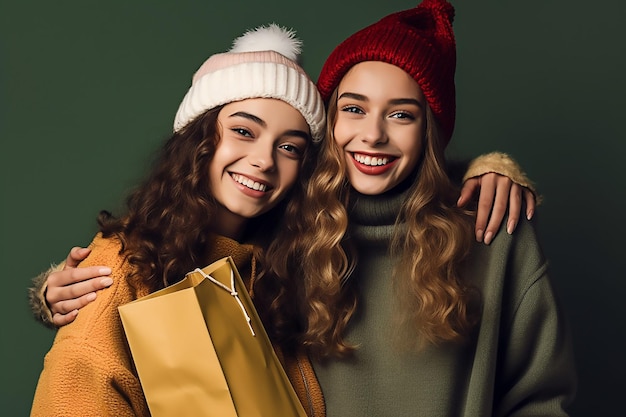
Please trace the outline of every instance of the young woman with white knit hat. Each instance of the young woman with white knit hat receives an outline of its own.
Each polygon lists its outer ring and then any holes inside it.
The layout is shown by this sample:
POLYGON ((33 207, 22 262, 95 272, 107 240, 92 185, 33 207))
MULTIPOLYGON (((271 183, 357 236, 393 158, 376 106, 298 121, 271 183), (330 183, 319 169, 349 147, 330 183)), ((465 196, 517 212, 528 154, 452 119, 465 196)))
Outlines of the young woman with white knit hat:
POLYGON ((180 280, 189 272, 227 256, 232 256, 245 282, 251 285, 264 263, 259 248, 268 247, 290 224, 284 212, 300 208, 291 206, 301 201, 302 181, 315 162, 315 144, 324 137, 325 111, 316 87, 296 61, 300 46, 293 33, 273 25, 244 34, 229 52, 213 55, 197 71, 176 115, 173 134, 161 149, 160 155, 147 178, 128 198, 127 213, 117 219, 105 211, 98 217, 100 231, 90 245, 90 255, 81 266, 106 265, 111 268, 112 285, 82 312, 71 325, 60 329, 46 358, 33 401, 31 416, 72 415, 97 416, 149 415, 142 389, 126 344, 117 307, 180 280))

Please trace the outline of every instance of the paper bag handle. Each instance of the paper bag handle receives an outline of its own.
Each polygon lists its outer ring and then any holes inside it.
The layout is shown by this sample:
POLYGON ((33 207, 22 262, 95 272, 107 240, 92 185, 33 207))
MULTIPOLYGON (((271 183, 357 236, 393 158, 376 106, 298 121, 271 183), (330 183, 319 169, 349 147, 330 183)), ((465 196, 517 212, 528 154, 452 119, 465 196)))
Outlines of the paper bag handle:
POLYGON ((251 319, 239 297, 238 293, 235 288, 235 281, 234 274, 232 269, 230 270, 231 282, 231 288, 230 288, 204 272, 203 270, 197 268, 193 271, 199 273, 205 278, 219 287, 230 293, 235 299, 239 305, 246 321, 251 332, 252 336, 256 336, 253 328, 251 324, 251 319))

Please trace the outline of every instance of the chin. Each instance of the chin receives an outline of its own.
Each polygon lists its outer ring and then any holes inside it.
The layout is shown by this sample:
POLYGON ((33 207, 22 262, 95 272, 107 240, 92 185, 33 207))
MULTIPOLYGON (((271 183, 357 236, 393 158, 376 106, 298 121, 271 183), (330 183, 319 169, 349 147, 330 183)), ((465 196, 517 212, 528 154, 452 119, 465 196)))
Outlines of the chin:
POLYGON ((379 187, 375 186, 369 187, 357 187, 353 186, 353 189, 361 194, 366 195, 371 195, 371 196, 383 194, 384 193, 388 190, 387 187, 379 187))

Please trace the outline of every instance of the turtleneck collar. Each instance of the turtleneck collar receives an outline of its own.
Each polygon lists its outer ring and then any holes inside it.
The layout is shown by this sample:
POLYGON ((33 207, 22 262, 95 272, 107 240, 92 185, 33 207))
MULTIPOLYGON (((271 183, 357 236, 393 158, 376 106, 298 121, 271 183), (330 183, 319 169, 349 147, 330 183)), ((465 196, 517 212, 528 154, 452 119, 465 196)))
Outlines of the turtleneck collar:
POLYGON ((357 245, 369 245, 373 244, 388 245, 393 234, 396 219, 401 208, 409 193, 410 188, 403 188, 378 195, 364 195, 352 190, 349 215, 350 221, 350 236, 357 245))

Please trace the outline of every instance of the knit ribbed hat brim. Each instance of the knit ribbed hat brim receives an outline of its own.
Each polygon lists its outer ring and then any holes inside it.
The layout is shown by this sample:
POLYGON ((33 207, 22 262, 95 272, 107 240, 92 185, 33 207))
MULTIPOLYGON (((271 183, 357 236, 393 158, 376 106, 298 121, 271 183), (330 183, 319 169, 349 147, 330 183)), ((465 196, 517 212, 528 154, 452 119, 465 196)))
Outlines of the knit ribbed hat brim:
MULTIPOLYGON (((324 105, 316 86, 304 71, 295 61, 298 56, 287 57, 278 52, 269 49, 262 50, 235 52, 231 51, 214 55, 207 59, 193 76, 192 84, 180 105, 174 121, 174 131, 179 131, 191 121, 206 111, 221 105, 250 98, 272 98, 284 101, 292 106, 300 112, 308 124, 314 141, 319 142, 325 135, 325 114, 324 105)), ((264 29, 278 30, 275 24, 267 28, 261 28, 248 32, 243 36, 254 36, 264 29)), ((264 42, 254 42, 253 48, 271 48, 264 42)), ((294 40, 292 32, 288 31, 289 39, 294 40)), ((284 32, 278 35, 284 37, 284 32)))

